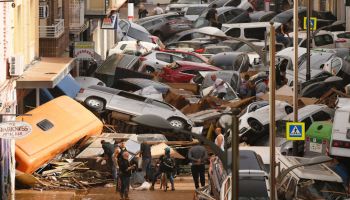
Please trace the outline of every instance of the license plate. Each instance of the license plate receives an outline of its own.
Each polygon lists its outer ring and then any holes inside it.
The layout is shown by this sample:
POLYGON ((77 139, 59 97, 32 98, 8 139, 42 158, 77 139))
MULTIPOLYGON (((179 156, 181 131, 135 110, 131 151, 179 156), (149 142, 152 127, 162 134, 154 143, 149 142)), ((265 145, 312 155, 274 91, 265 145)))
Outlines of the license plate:
POLYGON ((322 144, 311 142, 310 143, 310 151, 315 152, 322 153, 322 144))

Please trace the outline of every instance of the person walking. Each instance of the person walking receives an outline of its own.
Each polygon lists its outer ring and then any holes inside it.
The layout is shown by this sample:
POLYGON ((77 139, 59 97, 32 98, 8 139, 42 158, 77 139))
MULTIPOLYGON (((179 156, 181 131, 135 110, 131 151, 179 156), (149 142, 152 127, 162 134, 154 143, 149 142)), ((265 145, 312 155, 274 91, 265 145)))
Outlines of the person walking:
POLYGON ((146 17, 147 17, 148 13, 147 9, 145 8, 144 4, 141 3, 139 7, 138 14, 139 19, 146 17))
POLYGON ((206 20, 210 21, 209 22, 209 26, 216 27, 220 29, 221 29, 221 26, 219 22, 218 21, 218 16, 216 8, 217 10, 217 4, 213 4, 212 8, 209 9, 206 15, 206 20))
POLYGON ((222 99, 226 96, 227 92, 227 91, 224 85, 225 82, 222 79, 218 78, 217 77, 214 73, 212 76, 211 74, 211 78, 214 83, 213 84, 213 89, 209 92, 209 96, 214 90, 216 90, 218 94, 217 95, 218 98, 222 99))
POLYGON ((106 140, 101 140, 101 144, 102 148, 104 151, 103 156, 104 154, 104 159, 105 159, 108 165, 111 169, 112 171, 112 175, 114 180, 117 180, 117 173, 115 165, 113 161, 113 155, 115 151, 115 145, 109 142, 104 141, 106 140))
POLYGON ((191 171, 193 179, 195 184, 195 188, 198 189, 199 187, 199 180, 197 179, 200 179, 201 186, 204 187, 205 185, 205 164, 208 158, 207 150, 206 150, 204 146, 200 145, 196 145, 196 146, 190 148, 189 152, 188 153, 188 159, 190 160, 191 164, 191 171))
POLYGON ((150 173, 151 175, 151 163, 152 159, 151 150, 151 146, 147 143, 145 142, 141 144, 141 148, 140 152, 142 159, 142 170, 145 174, 145 178, 147 181, 151 180, 150 173))
POLYGON ((215 144, 223 151, 224 151, 224 135, 222 133, 222 129, 219 127, 215 129, 215 132, 217 136, 216 136, 215 140, 215 144))
POLYGON ((160 7, 160 3, 157 3, 157 6, 153 9, 154 15, 159 15, 164 13, 164 10, 160 7))
POLYGON ((135 169, 136 166, 135 165, 131 165, 128 159, 129 157, 129 153, 126 151, 125 150, 122 154, 121 158, 118 163, 119 167, 120 174, 119 174, 121 182, 120 196, 120 200, 129 200, 128 194, 129 190, 131 171, 131 170, 135 169))
POLYGON ((154 190, 154 187, 155 183, 160 175, 163 173, 165 173, 171 184, 171 190, 173 191, 175 190, 174 183, 174 178, 172 174, 175 169, 175 163, 173 159, 171 158, 170 153, 170 147, 167 147, 163 150, 165 150, 165 154, 160 157, 159 160, 159 164, 156 164, 159 166, 158 170, 154 176, 152 182, 152 186, 151 184, 150 190, 154 190))

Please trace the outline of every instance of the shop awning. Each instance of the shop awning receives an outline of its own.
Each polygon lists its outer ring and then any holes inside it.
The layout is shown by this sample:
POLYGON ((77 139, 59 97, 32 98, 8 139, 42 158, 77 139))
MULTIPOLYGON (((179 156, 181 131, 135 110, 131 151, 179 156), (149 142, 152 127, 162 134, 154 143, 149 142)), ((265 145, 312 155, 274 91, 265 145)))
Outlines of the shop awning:
POLYGON ((60 58, 53 57, 51 58, 47 57, 43 58, 32 66, 27 69, 19 79, 18 78, 16 83, 17 89, 23 89, 44 88, 54 88, 70 71, 73 67, 74 60, 73 58, 59 57, 60 58))

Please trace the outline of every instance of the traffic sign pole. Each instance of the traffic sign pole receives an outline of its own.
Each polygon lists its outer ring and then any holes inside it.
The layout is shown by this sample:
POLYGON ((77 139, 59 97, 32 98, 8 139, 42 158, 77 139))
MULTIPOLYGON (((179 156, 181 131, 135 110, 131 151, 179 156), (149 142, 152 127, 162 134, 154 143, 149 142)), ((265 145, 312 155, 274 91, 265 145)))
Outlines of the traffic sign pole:
POLYGON ((308 0, 307 3, 307 34, 307 54, 306 77, 306 81, 309 81, 311 78, 310 58, 310 44, 311 40, 310 35, 310 25, 311 19, 310 21, 311 5, 311 0, 308 0))
MULTIPOLYGON (((298 120, 298 82, 299 84, 298 77, 298 31, 299 26, 298 21, 298 1, 294 1, 294 10, 293 8, 294 16, 294 25, 293 23, 294 29, 293 43, 294 47, 294 74, 293 87, 294 91, 293 98, 293 108, 294 118, 294 122, 297 122, 298 120)), ((298 153, 298 142, 293 142, 293 154, 295 157, 298 153)))
POLYGON ((275 200, 276 198, 276 177, 275 172, 276 168, 275 159, 275 141, 276 133, 275 135, 276 130, 275 113, 275 96, 276 84, 275 71, 276 73, 275 64, 275 29, 273 25, 273 22, 271 22, 270 31, 270 42, 269 46, 270 46, 269 56, 270 60, 269 85, 269 98, 270 112, 269 110, 270 124, 269 129, 270 135, 269 137, 270 151, 270 194, 271 200, 275 200))

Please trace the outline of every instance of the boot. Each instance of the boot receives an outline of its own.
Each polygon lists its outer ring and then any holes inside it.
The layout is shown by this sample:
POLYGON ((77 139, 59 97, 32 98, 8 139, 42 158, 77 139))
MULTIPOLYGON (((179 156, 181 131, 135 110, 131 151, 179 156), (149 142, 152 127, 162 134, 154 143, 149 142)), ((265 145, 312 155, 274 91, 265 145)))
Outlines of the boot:
POLYGON ((129 200, 128 193, 125 193, 125 198, 123 199, 128 200, 129 200))
POLYGON ((154 185, 151 185, 150 190, 153 191, 154 191, 154 185))
POLYGON ((171 190, 174 191, 175 191, 174 183, 172 183, 171 186, 171 190))
POLYGON ((124 198, 124 194, 122 193, 120 193, 120 200, 126 200, 124 198))

